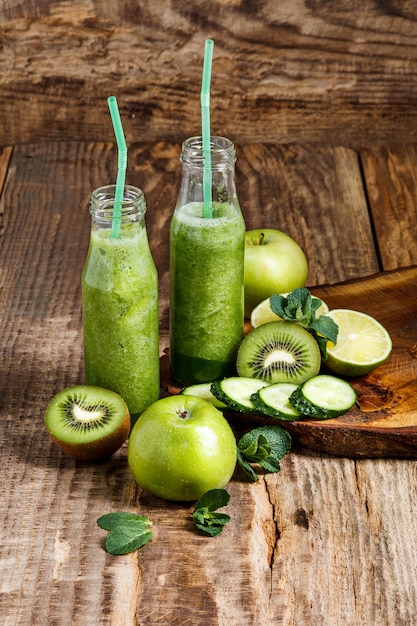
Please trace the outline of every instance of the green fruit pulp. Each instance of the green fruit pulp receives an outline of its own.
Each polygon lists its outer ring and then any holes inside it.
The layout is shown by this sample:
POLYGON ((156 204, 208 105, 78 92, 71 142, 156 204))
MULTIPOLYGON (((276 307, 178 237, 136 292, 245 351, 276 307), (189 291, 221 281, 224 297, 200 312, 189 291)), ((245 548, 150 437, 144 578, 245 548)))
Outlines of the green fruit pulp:
POLYGON ((69 388, 60 392, 52 399, 47 408, 45 416, 45 423, 48 430, 56 439, 71 444, 86 444, 97 441, 113 433, 125 419, 127 407, 120 395, 106 389, 80 385, 69 388))
POLYGON ((299 385, 318 373, 321 363, 320 350, 317 343, 311 334, 295 322, 276 321, 264 324, 251 331, 242 342, 237 356, 237 369, 240 376, 245 377, 260 378, 270 383, 291 383, 299 385))

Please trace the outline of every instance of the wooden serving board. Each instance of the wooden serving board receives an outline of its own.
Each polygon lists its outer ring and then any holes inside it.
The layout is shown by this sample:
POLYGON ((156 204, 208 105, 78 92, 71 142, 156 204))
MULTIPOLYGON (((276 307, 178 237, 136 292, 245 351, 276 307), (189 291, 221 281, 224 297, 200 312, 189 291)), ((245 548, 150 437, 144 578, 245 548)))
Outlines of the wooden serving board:
MULTIPOLYGON (((336 285, 311 288, 312 293, 321 298, 332 308, 346 308, 358 310, 372 315, 384 325, 390 334, 393 342, 393 350, 387 362, 368 375, 350 380, 358 395, 358 402, 349 412, 340 417, 325 421, 304 420, 289 422, 278 422, 289 431, 294 441, 310 449, 335 455, 356 458, 387 457, 406 458, 417 458, 417 266, 402 269, 336 285)), ((166 392, 175 393, 180 390, 170 378, 166 360, 162 370, 162 380, 166 392)), ((242 420, 255 426, 270 423, 277 423, 275 419, 242 414, 242 420)))

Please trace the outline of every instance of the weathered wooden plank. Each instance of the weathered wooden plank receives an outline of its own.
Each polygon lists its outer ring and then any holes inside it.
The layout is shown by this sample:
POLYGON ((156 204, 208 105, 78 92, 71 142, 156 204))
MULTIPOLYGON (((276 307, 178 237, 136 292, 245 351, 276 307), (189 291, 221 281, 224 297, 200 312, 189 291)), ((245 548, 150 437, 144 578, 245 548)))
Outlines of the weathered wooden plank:
POLYGON ((249 144, 240 147, 238 151, 237 169, 238 191, 242 196, 242 210, 246 218, 247 228, 271 227, 283 230, 295 238, 305 251, 309 262, 308 284, 311 286, 328 282, 333 283, 375 273, 379 269, 357 155, 354 151, 346 148, 311 145, 290 145, 249 144))
POLYGON ((0 149, 0 195, 2 190, 6 176, 10 160, 12 153, 12 148, 7 146, 0 149))
POLYGON ((362 148, 360 153, 363 166, 367 192, 374 225, 379 245, 379 252, 383 268, 388 270, 403 266, 417 264, 417 150, 415 145, 403 145, 395 144, 388 146, 377 146, 362 148))
POLYGON ((111 136, 105 99, 114 92, 118 96, 127 132, 140 140, 177 140, 200 131, 199 97, 204 40, 211 36, 215 41, 212 87, 212 130, 240 141, 292 142, 321 141, 341 145, 400 140, 417 140, 416 95, 416 63, 417 9, 409 2, 400 7, 366 0, 346 11, 345 2, 267 1, 260 3, 183 0, 168 4, 163 0, 146 0, 138 4, 127 0, 64 3, 50 0, 35 3, 25 0, 13 6, 9 2, 0 7, 2 70, 0 74, 1 145, 41 139, 104 141, 111 136))
POLYGON ((279 591, 274 598, 282 606, 282 624, 294 626, 301 624, 312 626, 317 624, 341 626, 347 624, 388 626, 392 624, 413 624, 417 606, 417 590, 413 574, 417 547, 414 538, 416 530, 416 501, 413 487, 417 466, 415 462, 381 460, 352 462, 342 458, 337 464, 332 457, 298 454, 293 454, 285 460, 284 472, 278 478, 269 476, 266 482, 278 529, 272 588, 279 591))
MULTIPOLYGON (((230 484, 232 521, 214 541, 200 536, 193 529, 190 519, 191 506, 159 501, 136 486, 127 468, 125 448, 105 463, 92 467, 64 458, 43 430, 43 411, 52 394, 63 387, 83 380, 80 304, 80 275, 87 247, 89 230, 88 199, 92 188, 114 180, 117 155, 113 144, 51 144, 15 147, 1 201, 2 224, 0 254, 2 357, 0 362, 1 408, 0 435, 2 454, 0 526, 7 531, 0 535, 0 616, 7 625, 46 624, 68 626, 184 624, 249 625, 349 624, 386 626, 396 623, 412 623, 417 609, 417 587, 414 577, 416 516, 415 463, 395 461, 359 462, 316 455, 296 449, 283 460, 281 472, 248 485, 238 472, 230 484), (139 553, 112 558, 102 550, 104 534, 95 523, 100 514, 119 509, 140 511, 154 520, 155 539, 139 553)), ((238 146, 239 195, 248 225, 255 228, 259 213, 254 197, 262 199, 266 224, 287 230, 310 247, 311 280, 338 281, 355 271, 365 274, 375 267, 375 252, 369 239, 370 229, 354 153, 344 149, 296 147, 263 150, 260 146, 238 146), (363 255, 356 254, 359 244, 369 251, 363 255), (355 231, 349 219, 360 225, 355 231)), ((178 144, 135 144, 130 147, 128 181, 143 187, 148 206, 147 227, 162 283, 161 324, 165 333, 160 346, 165 346, 168 267, 168 227, 179 179, 178 144)))

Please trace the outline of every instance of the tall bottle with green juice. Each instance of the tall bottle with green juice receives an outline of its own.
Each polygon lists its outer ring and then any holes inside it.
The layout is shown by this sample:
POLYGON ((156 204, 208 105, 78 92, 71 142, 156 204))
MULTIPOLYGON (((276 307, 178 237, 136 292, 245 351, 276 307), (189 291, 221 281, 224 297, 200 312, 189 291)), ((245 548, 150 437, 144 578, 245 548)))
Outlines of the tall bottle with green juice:
POLYGON ((158 291, 158 280, 156 268, 150 250, 144 221, 146 206, 142 191, 136 187, 125 185, 118 235, 114 236, 112 226, 115 186, 111 185, 93 191, 90 206, 92 224, 89 249, 82 277, 83 323, 84 338, 85 380, 86 384, 108 388, 120 394, 127 403, 133 424, 146 407, 159 398, 160 388, 159 360, 158 291))
POLYGON ((172 372, 176 379, 185 385, 215 380, 234 373, 237 351, 243 336, 244 311, 243 306, 244 258, 245 226, 237 196, 235 182, 235 151, 233 143, 229 139, 221 137, 210 137, 212 195, 211 216, 206 218, 203 203, 203 176, 204 164, 202 137, 193 137, 184 141, 182 148, 182 181, 177 203, 171 222, 170 234, 170 364, 172 372))

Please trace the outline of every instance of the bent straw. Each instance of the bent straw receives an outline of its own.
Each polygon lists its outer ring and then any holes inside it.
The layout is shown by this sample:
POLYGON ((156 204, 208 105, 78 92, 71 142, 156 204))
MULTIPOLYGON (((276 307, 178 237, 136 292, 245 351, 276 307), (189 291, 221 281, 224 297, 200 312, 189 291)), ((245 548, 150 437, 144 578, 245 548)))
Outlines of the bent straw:
POLYGON ((205 218, 212 218, 212 174, 211 159, 210 140, 211 136, 210 125, 210 88, 212 61, 214 41, 208 38, 205 43, 205 48, 202 79, 202 85, 200 97, 201 106, 202 128, 203 166, 203 214, 205 218))
POLYGON ((125 179, 127 164, 127 148, 121 120, 116 98, 115 96, 110 96, 107 101, 109 107, 118 148, 118 169, 112 219, 112 230, 111 234, 112 238, 118 238, 120 229, 121 217, 121 210, 124 194, 125 179))

